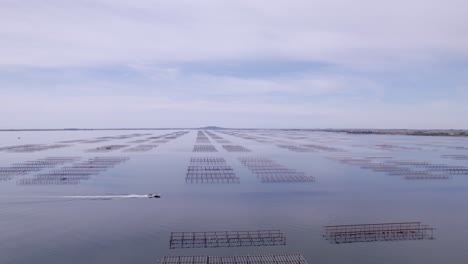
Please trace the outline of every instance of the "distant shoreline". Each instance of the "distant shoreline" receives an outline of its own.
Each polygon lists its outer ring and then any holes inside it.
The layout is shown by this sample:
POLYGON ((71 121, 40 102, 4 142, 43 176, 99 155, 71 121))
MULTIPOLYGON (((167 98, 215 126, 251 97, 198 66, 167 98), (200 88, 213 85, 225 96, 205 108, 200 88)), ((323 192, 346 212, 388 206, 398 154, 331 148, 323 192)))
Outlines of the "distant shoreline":
POLYGON ((333 132, 338 132, 350 134, 359 134, 364 135, 362 134, 385 135, 398 135, 419 136, 436 136, 459 137, 468 137, 468 130, 453 129, 443 130, 433 130, 427 129, 429 130, 413 129, 322 129, 316 131, 333 132))
POLYGON ((422 136, 435 136, 458 137, 468 137, 468 130, 460 129, 300 129, 292 128, 288 129, 282 128, 283 129, 251 128, 232 128, 210 127, 202 127, 200 128, 74 128, 52 129, 0 129, 0 132, 14 132, 35 131, 39 132, 54 131, 113 131, 148 130, 263 130, 306 131, 332 132, 339 133, 367 135, 399 135, 422 136))

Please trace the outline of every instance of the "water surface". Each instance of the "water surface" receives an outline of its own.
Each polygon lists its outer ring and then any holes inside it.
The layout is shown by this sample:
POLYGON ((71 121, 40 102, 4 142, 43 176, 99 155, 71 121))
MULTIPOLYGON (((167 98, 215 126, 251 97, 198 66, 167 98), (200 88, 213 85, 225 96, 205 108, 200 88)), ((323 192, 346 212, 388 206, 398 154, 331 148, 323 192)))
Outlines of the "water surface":
POLYGON ((162 139, 152 139, 145 143, 131 142, 176 132, 181 130, 155 130, 150 131, 69 131, 47 132, 0 132, 0 147, 29 144, 70 144, 66 147, 34 152, 20 152, 0 151, 0 166, 7 167, 15 163, 50 157, 79 157, 82 161, 94 157, 130 157, 127 161, 76 185, 17 185, 19 179, 35 177, 36 172, 0 182, 0 263, 157 263, 163 256, 200 255, 290 254, 301 253, 311 263, 467 263, 468 256, 468 175, 453 175, 447 180, 411 180, 338 162, 329 157, 390 157, 396 160, 416 160, 458 166, 468 166, 468 161, 449 159, 440 157, 447 154, 468 155, 468 138, 369 135, 354 135, 300 131, 276 131, 272 130, 212 132, 235 145, 242 145, 252 152, 228 152, 215 140, 208 136, 218 152, 192 152, 198 130, 188 130, 187 134, 168 141, 147 152, 126 152, 125 148, 102 153, 90 152, 86 150, 108 145, 126 145, 132 147, 162 139), (341 244, 332 244, 321 236, 323 225, 372 223, 421 221, 436 228, 434 240, 422 240, 341 244), (221 231, 279 229, 286 234, 287 246, 193 249, 169 249, 169 233, 181 231, 221 231), (191 157, 224 157, 227 163, 240 178, 240 184, 186 184, 185 177, 191 157), (287 183, 265 184, 239 162, 238 157, 266 157, 284 166, 316 177, 316 183, 287 183), (68 199, 62 196, 145 194, 162 193, 162 199, 68 199), (336 148, 344 151, 321 150, 314 152, 295 152, 276 145, 300 146, 309 144, 336 148), (113 137, 97 143, 57 143, 62 141, 96 139, 101 137, 113 137), (120 138, 119 135, 146 134, 120 138))

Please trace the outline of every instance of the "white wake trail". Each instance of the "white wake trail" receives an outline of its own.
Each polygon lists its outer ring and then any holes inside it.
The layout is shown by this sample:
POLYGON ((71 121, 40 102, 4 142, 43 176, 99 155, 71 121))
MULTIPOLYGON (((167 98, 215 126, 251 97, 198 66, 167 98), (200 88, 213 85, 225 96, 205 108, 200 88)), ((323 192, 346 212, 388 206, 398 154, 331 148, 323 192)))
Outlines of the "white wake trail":
POLYGON ((160 194, 148 194, 144 195, 140 194, 128 194, 124 195, 77 195, 69 196, 71 195, 61 196, 29 196, 15 197, 20 200, 16 200, 11 201, 11 200, 4 202, 6 199, 0 198, 0 204, 39 204, 46 203, 67 202, 72 201, 95 200, 108 200, 127 199, 150 198, 160 198, 160 194), (34 199, 31 201, 27 201, 29 200, 24 201, 23 199, 34 199))
POLYGON ((148 195, 130 194, 128 195, 91 195, 67 196, 59 196, 60 198, 73 199, 120 199, 139 198, 148 198, 148 195))

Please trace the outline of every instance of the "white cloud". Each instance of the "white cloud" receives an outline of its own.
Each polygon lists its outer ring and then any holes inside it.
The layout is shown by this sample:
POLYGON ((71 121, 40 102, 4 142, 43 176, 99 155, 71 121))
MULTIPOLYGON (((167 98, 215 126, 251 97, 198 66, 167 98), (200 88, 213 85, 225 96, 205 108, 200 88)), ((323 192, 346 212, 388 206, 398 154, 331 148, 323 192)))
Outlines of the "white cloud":
POLYGON ((336 73, 332 71, 306 71, 281 75, 253 76, 246 77, 242 76, 213 74, 208 71, 202 72, 192 72, 173 67, 163 67, 145 64, 133 64, 128 67, 110 74, 105 72, 107 68, 94 70, 80 69, 50 69, 43 72, 33 69, 28 69, 14 73, 14 78, 23 80, 19 82, 0 81, 0 85, 9 85, 10 89, 4 91, 5 94, 17 93, 15 90, 38 91, 47 91, 51 88, 71 94, 99 95, 112 93, 124 95, 145 93, 149 95, 158 95, 162 92, 170 97, 184 96, 203 97, 209 100, 216 96, 225 96, 227 101, 232 97, 237 100, 239 96, 251 96, 255 97, 262 96, 266 98, 274 95, 292 99, 299 97, 322 96, 334 96, 356 95, 364 93, 369 97, 376 96, 383 90, 379 83, 360 75, 343 73, 336 73))
POLYGON ((456 80, 458 87, 425 87, 433 80, 438 81, 451 76, 427 76, 430 80, 412 79, 403 84, 409 92, 419 90, 433 96, 430 100, 414 98, 413 103, 401 103, 407 92, 401 87, 391 87, 392 82, 400 85, 408 74, 417 75, 425 69, 436 73, 439 66, 449 72, 444 63, 468 60, 468 2, 463 0, 398 0, 385 2, 368 0, 294 1, 220 1, 88 0, 66 1, 59 0, 27 1, 0 1, 0 75, 8 77, 0 81, 2 100, 0 107, 1 127, 46 127, 197 126, 210 124, 227 126, 274 127, 383 127, 462 128, 468 125, 464 117, 468 110, 463 101, 467 99, 465 80, 456 80), (185 70, 184 65, 261 62, 257 68, 271 61, 302 61, 320 64, 318 69, 304 69, 284 74, 261 76, 252 69, 252 76, 185 70), (106 69, 121 66, 135 77, 95 73, 92 69, 106 69), (391 101, 384 97, 390 91, 395 94, 391 101), (459 97, 450 93, 458 90, 459 97), (435 94, 443 94, 436 101, 435 94))
POLYGON ((228 127, 303 128, 321 128, 325 127, 338 128, 460 128, 468 129, 468 120, 459 115, 468 112, 468 108, 464 102, 454 102, 436 101, 428 103, 391 105, 380 102, 366 103, 343 100, 332 100, 311 104, 253 102, 232 101, 174 100, 162 98, 139 96, 47 96, 39 94, 30 94, 19 96, 8 96, 4 98, 5 103, 0 106, 0 115, 16 117, 3 120, 0 128, 21 128, 94 127, 98 128, 127 126, 134 127, 194 127, 206 125, 219 125, 228 127), (52 126, 50 120, 54 121, 52 126))
POLYGON ((460 0, 423 0, 379 2, 369 0, 349 1, 344 0, 322 1, 152 1, 139 0, 133 1, 96 0, 92 1, 70 1, 48 0, 44 1, 1 1, 0 6, 1 25, 0 63, 4 65, 18 64, 23 65, 78 65, 124 63, 217 60, 243 60, 268 58, 313 60, 364 67, 386 67, 404 62, 429 62, 450 57, 468 57, 468 18, 465 12, 468 7, 468 2, 460 0))

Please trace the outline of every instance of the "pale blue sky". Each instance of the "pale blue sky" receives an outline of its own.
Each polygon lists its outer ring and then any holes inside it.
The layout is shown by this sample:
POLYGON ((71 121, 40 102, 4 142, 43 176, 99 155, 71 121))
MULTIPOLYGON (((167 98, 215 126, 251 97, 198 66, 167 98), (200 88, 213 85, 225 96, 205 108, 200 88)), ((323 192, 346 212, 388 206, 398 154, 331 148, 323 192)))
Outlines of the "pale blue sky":
POLYGON ((13 1, 0 1, 0 91, 3 99, 0 105, 0 128, 123 127, 190 127, 212 125, 231 127, 302 128, 468 128, 468 15, 468 2, 459 0, 393 1, 385 3, 369 0, 347 1, 171 1, 77 0, 13 1))

